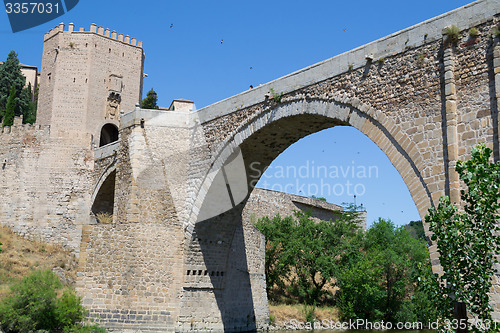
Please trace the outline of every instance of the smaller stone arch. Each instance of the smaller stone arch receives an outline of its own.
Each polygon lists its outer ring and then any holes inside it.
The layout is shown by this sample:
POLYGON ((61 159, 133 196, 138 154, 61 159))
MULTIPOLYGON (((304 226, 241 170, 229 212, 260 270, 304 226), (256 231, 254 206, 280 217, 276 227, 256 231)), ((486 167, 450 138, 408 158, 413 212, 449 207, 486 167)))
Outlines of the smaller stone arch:
POLYGON ((102 126, 100 133, 99 146, 100 147, 101 147, 110 143, 118 141, 119 135, 118 127, 115 125, 111 123, 107 123, 102 126))
POLYGON ((97 216, 97 214, 102 213, 112 216, 114 212, 115 182, 116 184, 116 165, 110 166, 99 179, 96 185, 91 198, 92 202, 91 213, 97 216))

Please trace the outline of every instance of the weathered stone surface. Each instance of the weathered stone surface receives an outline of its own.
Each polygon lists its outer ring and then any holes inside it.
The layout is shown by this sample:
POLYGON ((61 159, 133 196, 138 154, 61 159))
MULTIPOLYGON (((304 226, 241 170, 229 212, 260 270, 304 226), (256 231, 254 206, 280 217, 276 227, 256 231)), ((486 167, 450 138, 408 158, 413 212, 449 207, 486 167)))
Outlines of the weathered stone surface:
MULTIPOLYGON (((443 194, 456 196, 460 186, 452 169, 458 159, 467 159, 473 146, 481 141, 493 148, 496 160, 500 160, 498 131, 499 41, 487 35, 500 20, 498 0, 481 0, 461 8, 197 111, 143 110, 134 106, 140 99, 143 53, 134 40, 93 25, 90 32, 63 31, 58 27, 45 35, 38 122, 36 126, 20 125, 2 129, 0 144, 0 222, 27 236, 61 244, 79 254, 77 289, 91 315, 109 328, 127 330, 165 330, 178 331, 211 330, 242 331, 266 327, 268 314, 264 270, 264 241, 252 224, 244 206, 257 178, 249 172, 251 163, 261 172, 286 148, 306 135, 335 126, 353 126, 369 137, 384 152, 403 178, 422 218, 443 194), (462 43, 455 47, 443 43, 442 28, 455 23, 461 30, 462 43), (119 141, 98 148, 105 124, 120 125, 119 141), (91 213, 96 201, 106 202, 113 214, 111 223, 98 222, 91 213), (199 219, 209 208, 226 200, 231 203, 227 211, 207 219, 199 219), (237 155, 245 170, 222 175, 237 155), (468 29, 474 26, 480 31, 480 37, 471 43, 465 41, 468 29), (366 62, 366 54, 387 59, 382 63, 366 62), (225 190, 213 196, 213 188, 222 178, 225 190), (273 96, 270 88, 283 96, 273 96)), ((498 284, 496 280, 493 292, 494 318, 500 320, 498 284)), ((434 244, 430 249, 434 272, 440 272, 439 259, 434 244)))

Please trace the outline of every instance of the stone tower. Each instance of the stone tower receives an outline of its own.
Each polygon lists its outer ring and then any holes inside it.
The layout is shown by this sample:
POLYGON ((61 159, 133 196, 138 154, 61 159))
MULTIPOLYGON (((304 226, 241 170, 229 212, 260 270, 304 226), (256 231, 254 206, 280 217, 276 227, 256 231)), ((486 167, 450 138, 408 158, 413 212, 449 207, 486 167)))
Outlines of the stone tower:
POLYGON ((120 110, 131 111, 140 100, 142 95, 144 54, 141 41, 137 43, 136 39, 92 24, 89 32, 81 28, 77 32, 71 22, 66 31, 63 22, 61 24, 45 34, 41 73, 37 121, 38 125, 50 125, 51 136, 71 138, 89 133, 94 146, 102 146, 117 139, 120 115, 120 110))

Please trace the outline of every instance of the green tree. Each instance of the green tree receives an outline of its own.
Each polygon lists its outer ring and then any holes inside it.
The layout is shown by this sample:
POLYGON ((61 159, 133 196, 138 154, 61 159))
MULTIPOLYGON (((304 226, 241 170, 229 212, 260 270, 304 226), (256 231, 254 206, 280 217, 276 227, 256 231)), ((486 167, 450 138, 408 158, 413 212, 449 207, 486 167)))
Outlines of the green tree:
POLYGON ((282 291, 285 287, 285 282, 291 271, 294 260, 294 254, 289 243, 289 239, 295 227, 295 220, 290 216, 282 218, 278 215, 271 219, 268 217, 264 217, 258 220, 255 224, 256 228, 265 236, 265 263, 266 285, 267 294, 272 298, 271 292, 275 287, 282 291))
POLYGON ((6 109, 11 89, 14 86, 16 92, 15 97, 15 104, 14 115, 17 116, 25 115, 28 111, 31 100, 31 92, 25 85, 26 80, 23 74, 22 74, 17 55, 15 51, 11 51, 6 60, 0 67, 0 109, 2 113, 2 117, 6 109))
POLYGON ((27 105, 23 108, 22 112, 23 118, 23 123, 25 123, 34 124, 36 120, 36 104, 32 99, 32 87, 30 82, 27 87, 23 88, 20 98, 21 101, 28 101, 27 105))
POLYGON ((385 299, 381 277, 382 271, 380 266, 373 266, 373 264, 367 257, 363 256, 349 267, 342 271, 337 277, 336 285, 340 288, 336 295, 336 303, 342 319, 364 319, 377 320, 382 319, 383 313, 380 309, 380 305, 385 299))
MULTIPOLYGON (((284 288, 287 281, 289 284, 289 288, 296 297, 307 304, 317 303, 324 294, 323 288, 328 281, 339 272, 346 263, 354 259, 359 249, 353 241, 358 233, 359 225, 358 214, 353 211, 338 212, 339 218, 334 221, 315 221, 307 214, 300 212, 295 212, 295 218, 290 217, 282 218, 278 216, 273 219, 263 218, 256 223, 257 229, 263 233, 266 238, 266 267, 267 289, 269 293, 273 287, 284 288)), ((270 293, 270 299, 274 298, 270 293)))
MULTIPOLYGON (((500 194, 500 163, 489 162, 492 150, 481 144, 473 148, 471 154, 471 159, 465 162, 458 161, 456 169, 468 190, 461 190, 461 199, 463 203, 463 212, 459 210, 446 196, 441 197, 437 208, 430 208, 426 219, 433 233, 432 240, 436 242, 443 273, 440 277, 436 274, 422 279, 422 285, 432 297, 441 319, 453 319, 453 312, 454 302, 465 302, 469 314, 482 320, 491 321, 491 313, 492 309, 489 303, 489 293, 492 286, 492 279, 494 272, 493 266, 497 261, 495 256, 499 249, 497 234, 499 230, 497 225, 500 194)), ((477 332, 493 330, 474 326, 471 331, 477 332)), ((451 331, 444 326, 442 331, 451 331)))
MULTIPOLYGON (((28 107, 23 115, 23 123, 34 124, 36 120, 36 116, 37 110, 36 103, 30 100, 28 104, 28 107)), ((31 93, 31 83, 30 83, 27 88, 24 89, 25 93, 27 92, 31 93)))
POLYGON ((3 117, 3 121, 2 125, 5 126, 12 126, 13 124, 15 114, 16 100, 16 90, 14 85, 12 85, 9 95, 7 103, 5 112, 3 117))
POLYGON ((158 109, 157 102, 158 99, 157 94, 152 87, 150 91, 148 91, 146 98, 142 100, 142 108, 147 109, 158 109))
POLYGON ((427 237, 426 237, 422 221, 420 220, 416 220, 418 221, 412 221, 408 224, 404 226, 410 233, 413 237, 427 241, 427 237))
POLYGON ((314 195, 312 195, 311 198, 314 199, 315 199, 326 202, 327 201, 326 198, 322 197, 317 197, 314 195))
POLYGON ((348 263, 354 260, 359 251, 358 244, 355 240, 360 227, 356 214, 352 212, 339 213, 340 217, 334 220, 315 222, 309 215, 302 213, 296 213, 298 223, 293 234, 293 242, 295 257, 294 270, 296 274, 292 280, 292 284, 300 298, 308 304, 313 304, 319 302, 324 293, 323 288, 327 282, 339 274, 348 263))
POLYGON ((428 253, 424 242, 411 236, 407 229, 403 227, 396 228, 391 221, 380 219, 365 233, 362 247, 360 260, 356 261, 339 274, 337 284, 341 291, 338 297, 338 305, 343 319, 356 319, 383 320, 393 322, 405 317, 403 313, 405 301, 415 294, 414 285, 417 278, 417 263, 428 263, 428 253))

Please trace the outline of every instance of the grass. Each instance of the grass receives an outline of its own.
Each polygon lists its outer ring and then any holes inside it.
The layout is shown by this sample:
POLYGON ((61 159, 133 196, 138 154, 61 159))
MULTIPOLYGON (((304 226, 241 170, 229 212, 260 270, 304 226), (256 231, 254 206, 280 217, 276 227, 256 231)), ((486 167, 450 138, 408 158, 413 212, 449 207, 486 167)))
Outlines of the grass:
POLYGON ((108 223, 108 224, 113 222, 113 215, 109 213, 104 212, 100 212, 96 214, 96 217, 100 224, 101 223, 108 223))
MULTIPOLYGON (((276 324, 282 324, 286 322, 290 322, 291 319, 296 319, 302 322, 306 322, 306 314, 304 310, 304 305, 300 304, 295 304, 291 305, 285 304, 269 304, 270 315, 276 324)), ((339 321, 338 312, 336 308, 329 306, 317 306, 315 309, 315 316, 316 320, 320 321, 324 319, 339 321)))
POLYGON ((0 252, 0 300, 8 294, 10 286, 15 282, 19 281, 33 271, 37 269, 52 269, 56 268, 60 272, 64 272, 65 277, 73 281, 75 280, 77 263, 76 258, 67 251, 58 246, 45 244, 41 242, 28 240, 16 234, 6 227, 0 225, 0 242, 3 243, 2 248, 2 252, 0 252))

